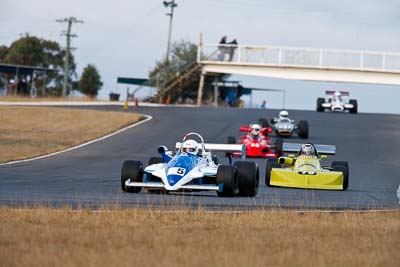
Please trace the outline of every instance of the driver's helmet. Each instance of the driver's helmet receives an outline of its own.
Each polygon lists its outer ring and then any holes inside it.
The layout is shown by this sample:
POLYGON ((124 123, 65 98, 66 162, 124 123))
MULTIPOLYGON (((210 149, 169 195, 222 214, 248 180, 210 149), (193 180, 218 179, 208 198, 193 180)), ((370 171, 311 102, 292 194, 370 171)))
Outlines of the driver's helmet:
POLYGON ((314 145, 308 144, 303 144, 301 148, 300 153, 302 155, 315 155, 315 150, 313 146, 314 145))
POLYGON ((284 119, 288 118, 289 115, 287 111, 285 110, 279 112, 279 117, 280 119, 284 119))
POLYGON ((261 126, 259 124, 255 123, 250 125, 251 134, 254 135, 259 135, 261 130, 261 126))
POLYGON ((198 151, 198 144, 195 140, 189 139, 185 141, 182 146, 182 151, 187 153, 191 153, 192 154, 197 155, 198 151))
POLYGON ((340 99, 341 97, 341 93, 337 91, 335 91, 334 96, 336 99, 340 99))

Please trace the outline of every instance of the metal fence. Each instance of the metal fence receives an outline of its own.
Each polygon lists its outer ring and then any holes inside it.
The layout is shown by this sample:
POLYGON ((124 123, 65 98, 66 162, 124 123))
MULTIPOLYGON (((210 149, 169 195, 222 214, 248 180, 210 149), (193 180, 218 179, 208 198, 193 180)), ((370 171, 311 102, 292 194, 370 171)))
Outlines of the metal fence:
POLYGON ((227 62, 239 64, 291 67, 300 67, 326 69, 365 70, 363 71, 400 72, 400 53, 389 53, 370 51, 340 50, 332 49, 299 48, 266 46, 229 45, 210 44, 199 46, 199 51, 198 58, 199 62, 209 61, 218 62, 227 62))

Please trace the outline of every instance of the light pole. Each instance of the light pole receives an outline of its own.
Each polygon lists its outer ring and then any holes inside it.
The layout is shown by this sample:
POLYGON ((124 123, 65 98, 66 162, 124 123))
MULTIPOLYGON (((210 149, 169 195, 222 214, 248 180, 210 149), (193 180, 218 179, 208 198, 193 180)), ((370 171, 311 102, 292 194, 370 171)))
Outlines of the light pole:
POLYGON ((169 60, 170 45, 172 28, 172 24, 173 18, 174 8, 178 6, 175 2, 175 0, 171 0, 173 1, 164 1, 163 4, 166 8, 170 7, 171 11, 165 15, 170 16, 169 29, 167 45, 166 60, 167 63, 169 60))
POLYGON ((57 22, 62 23, 67 22, 68 24, 67 31, 61 35, 66 35, 67 46, 66 47, 66 53, 64 65, 64 81, 62 91, 62 95, 64 98, 67 94, 67 89, 68 77, 69 67, 70 47, 70 38, 73 37, 77 37, 77 35, 73 34, 71 34, 71 31, 72 23, 83 23, 83 21, 79 20, 74 17, 68 17, 70 18, 58 19, 56 20, 57 22))

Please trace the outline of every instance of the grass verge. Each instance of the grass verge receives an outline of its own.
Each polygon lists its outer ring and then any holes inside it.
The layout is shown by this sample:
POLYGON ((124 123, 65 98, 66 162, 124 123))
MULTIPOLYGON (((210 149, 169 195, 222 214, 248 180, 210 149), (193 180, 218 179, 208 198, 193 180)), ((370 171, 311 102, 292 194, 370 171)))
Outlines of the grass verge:
POLYGON ((65 149, 105 135, 119 129, 139 121, 143 117, 138 114, 89 110, 40 107, 0 106, 0 162, 6 162, 20 159, 29 158, 51 153, 65 149))
POLYGON ((397 266, 400 261, 400 212, 387 212, 357 213, 349 212, 332 214, 324 213, 261 212, 241 213, 210 213, 203 211, 159 212, 155 210, 130 209, 124 210, 107 210, 97 213, 86 210, 55 209, 47 208, 21 209, 0 208, 0 256, 3 266, 397 266))

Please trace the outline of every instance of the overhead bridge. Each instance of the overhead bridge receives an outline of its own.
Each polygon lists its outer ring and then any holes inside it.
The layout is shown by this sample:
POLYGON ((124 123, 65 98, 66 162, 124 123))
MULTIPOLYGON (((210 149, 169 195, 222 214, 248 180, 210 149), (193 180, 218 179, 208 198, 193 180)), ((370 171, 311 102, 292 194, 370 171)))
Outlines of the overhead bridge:
POLYGON ((204 44, 201 41, 198 47, 198 55, 197 60, 202 69, 198 95, 198 104, 201 103, 202 88, 204 79, 204 75, 216 73, 247 75, 276 78, 319 81, 342 82, 400 85, 400 53, 390 53, 371 51, 363 51, 347 50, 285 47, 269 46, 204 44))

